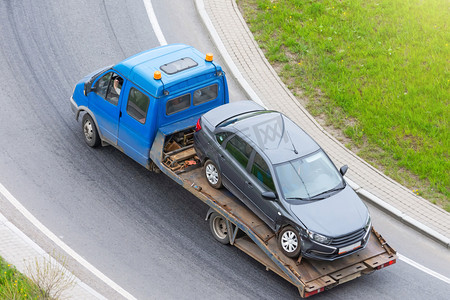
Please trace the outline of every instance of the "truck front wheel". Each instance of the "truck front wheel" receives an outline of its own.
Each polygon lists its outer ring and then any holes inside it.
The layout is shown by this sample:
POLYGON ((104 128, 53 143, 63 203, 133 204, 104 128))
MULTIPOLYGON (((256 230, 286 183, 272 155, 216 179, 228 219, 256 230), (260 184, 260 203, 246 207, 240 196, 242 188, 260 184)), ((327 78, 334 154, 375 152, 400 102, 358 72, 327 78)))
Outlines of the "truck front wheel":
POLYGON ((295 229, 291 226, 287 226, 282 229, 282 230, 278 236, 278 241, 279 247, 283 253, 287 256, 291 258, 295 258, 299 256, 301 248, 300 245, 300 237, 296 229, 295 229))
POLYGON ((213 213, 212 213, 209 219, 210 229, 212 234, 216 240, 223 244, 229 244, 230 240, 229 241, 228 230, 226 224, 226 220, 219 214, 215 212, 213 213))
POLYGON ((83 116, 82 122, 82 126, 84 135, 85 142, 91 147, 96 147, 100 144, 100 140, 96 126, 91 116, 87 113, 83 116))

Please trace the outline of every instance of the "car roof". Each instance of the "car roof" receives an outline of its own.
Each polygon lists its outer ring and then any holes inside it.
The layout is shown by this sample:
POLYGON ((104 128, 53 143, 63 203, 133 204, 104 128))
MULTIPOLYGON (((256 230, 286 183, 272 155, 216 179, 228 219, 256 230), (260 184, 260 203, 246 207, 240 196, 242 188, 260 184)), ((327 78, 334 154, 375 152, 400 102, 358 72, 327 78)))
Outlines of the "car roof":
POLYGON ((246 118, 228 126, 236 131, 238 135, 251 142, 252 146, 257 148, 266 155, 272 164, 276 164, 288 161, 305 156, 320 149, 320 147, 307 133, 291 120, 280 112, 272 111, 265 111, 265 113, 254 113, 253 116, 246 118))
POLYGON ((205 60, 205 56, 201 52, 190 46, 182 44, 172 44, 159 47, 142 52, 128 58, 117 64, 112 68, 151 94, 156 97, 163 95, 163 89, 168 90, 171 88, 176 89, 178 85, 190 78, 191 79, 200 76, 213 76, 217 71, 221 71, 221 67, 205 60), (197 65, 172 74, 168 74, 161 69, 162 66, 186 58, 191 58, 197 65), (161 80, 155 80, 153 77, 155 71, 160 71, 162 76, 161 80))

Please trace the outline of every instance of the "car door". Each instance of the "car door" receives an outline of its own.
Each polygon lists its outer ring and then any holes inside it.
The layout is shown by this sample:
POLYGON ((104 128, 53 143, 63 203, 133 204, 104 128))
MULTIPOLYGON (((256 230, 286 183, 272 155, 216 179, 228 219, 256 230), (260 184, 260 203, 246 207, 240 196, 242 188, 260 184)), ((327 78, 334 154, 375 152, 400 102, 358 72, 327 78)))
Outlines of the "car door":
POLYGON ((120 113, 119 132, 118 145, 125 153, 143 166, 147 166, 149 158, 149 151, 151 147, 151 141, 153 141, 155 134, 155 116, 151 115, 154 111, 155 99, 140 89, 129 82, 123 91, 124 99, 122 102, 120 113))
POLYGON ((243 179, 253 148, 241 138, 235 134, 221 145, 223 147, 219 147, 217 155, 218 155, 218 162, 226 187, 232 191, 235 195, 243 201, 246 202, 246 198, 242 191, 245 183, 243 179))
POLYGON ((97 121, 102 137, 112 144, 117 145, 118 127, 120 110, 121 92, 121 88, 124 81, 122 77, 113 71, 109 71, 104 74, 94 83, 94 87, 88 96, 89 102, 89 108, 93 113, 97 121))
POLYGON ((275 224, 278 216, 278 212, 280 212, 280 207, 277 199, 269 200, 261 196, 263 192, 271 191, 276 193, 276 191, 271 171, 267 163, 261 155, 256 151, 250 162, 250 166, 245 183, 243 192, 261 211, 264 215, 263 220, 264 218, 270 227, 275 228, 275 224))

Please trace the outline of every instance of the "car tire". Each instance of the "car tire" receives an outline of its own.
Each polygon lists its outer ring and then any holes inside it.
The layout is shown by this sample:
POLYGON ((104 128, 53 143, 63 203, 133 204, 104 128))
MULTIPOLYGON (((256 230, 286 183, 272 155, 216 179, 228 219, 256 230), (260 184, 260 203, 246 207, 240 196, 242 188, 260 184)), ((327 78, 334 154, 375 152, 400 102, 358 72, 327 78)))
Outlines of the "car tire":
POLYGON ((214 188, 219 189, 222 187, 222 180, 220 172, 218 168, 214 162, 210 160, 207 160, 204 165, 204 171, 208 184, 214 188))
POLYGON ((86 143, 89 147, 96 147, 100 144, 100 140, 97 128, 91 116, 87 113, 83 116, 82 123, 82 127, 84 135, 84 139, 86 143))
POLYGON ((215 212, 213 213, 212 213, 209 219, 210 229, 212 234, 216 240, 223 244, 229 244, 230 242, 228 233, 228 229, 226 225, 226 221, 224 217, 219 214, 215 212))
POLYGON ((281 251, 287 256, 291 258, 297 258, 299 255, 301 250, 300 241, 300 236, 297 230, 291 226, 285 226, 281 231, 278 236, 278 245, 281 251))

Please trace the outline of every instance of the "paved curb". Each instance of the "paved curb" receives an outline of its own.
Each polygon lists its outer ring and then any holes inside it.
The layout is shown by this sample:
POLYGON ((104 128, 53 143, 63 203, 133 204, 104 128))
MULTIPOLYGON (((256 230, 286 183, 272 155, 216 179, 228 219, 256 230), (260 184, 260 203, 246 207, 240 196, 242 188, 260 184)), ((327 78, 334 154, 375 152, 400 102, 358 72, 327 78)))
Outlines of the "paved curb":
MULTIPOLYGON (((393 206, 360 187, 348 178, 345 179, 351 187, 364 199, 372 203, 404 223, 418 231, 427 235, 448 248, 450 248, 450 239, 441 234, 418 221, 410 217, 393 206)), ((256 93, 244 78, 239 70, 236 66, 224 45, 222 41, 206 11, 203 0, 195 0, 195 4, 198 12, 213 41, 218 49, 231 73, 236 80, 242 87, 248 96, 254 101, 266 107, 256 93)), ((315 120, 312 120, 321 130, 331 137, 315 120)), ((378 171, 379 174, 383 176, 380 172, 378 171)), ((274 71, 270 68, 272 73, 274 71)), ((304 110, 302 107, 300 109, 304 110)))
POLYGON ((32 266, 36 262, 42 263, 40 262, 50 261, 51 266, 54 266, 63 273, 67 274, 66 278, 70 278, 69 276, 74 276, 74 286, 64 291, 61 296, 62 298, 85 299, 107 299, 101 295, 86 284, 76 277, 68 270, 61 265, 46 252, 15 226, 10 222, 0 213, 0 231, 2 234, 2 245, 0 245, 0 253, 5 260, 16 267, 21 273, 27 275, 28 271, 28 266, 32 266), (17 252, 21 252, 20 259, 17 255, 17 252))

